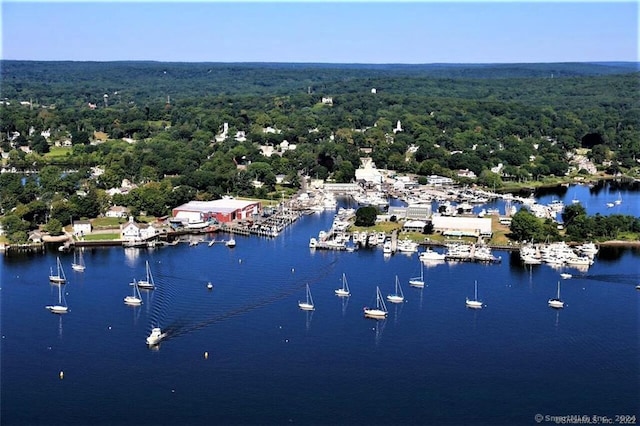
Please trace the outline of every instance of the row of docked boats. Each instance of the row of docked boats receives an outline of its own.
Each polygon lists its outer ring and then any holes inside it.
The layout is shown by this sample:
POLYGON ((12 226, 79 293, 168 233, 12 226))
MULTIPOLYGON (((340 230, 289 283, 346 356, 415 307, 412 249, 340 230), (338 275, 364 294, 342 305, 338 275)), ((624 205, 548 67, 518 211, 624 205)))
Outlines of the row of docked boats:
POLYGON ((467 261, 478 262, 497 263, 501 261, 501 257, 493 255, 491 248, 487 245, 477 244, 451 243, 446 245, 446 253, 440 253, 434 250, 429 247, 424 251, 419 254, 420 260, 424 262, 443 261, 467 261))
POLYGON ((599 250, 595 244, 590 242, 573 247, 571 247, 564 242, 553 242, 555 243, 535 244, 531 244, 523 245, 520 249, 520 258, 524 264, 533 265, 545 263, 551 265, 562 266, 566 265, 581 268, 587 268, 594 263, 594 258, 599 250))

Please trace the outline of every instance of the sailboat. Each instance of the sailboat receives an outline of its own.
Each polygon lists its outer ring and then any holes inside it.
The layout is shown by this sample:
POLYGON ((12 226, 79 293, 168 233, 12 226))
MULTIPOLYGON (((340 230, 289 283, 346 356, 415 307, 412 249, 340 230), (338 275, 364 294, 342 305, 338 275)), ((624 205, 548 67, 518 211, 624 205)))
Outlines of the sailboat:
POLYGON ((335 293, 337 296, 344 297, 350 296, 350 291, 348 285, 347 278, 346 280, 346 276, 343 272, 342 277, 342 288, 338 289, 335 290, 335 293))
POLYGON ((53 283, 60 284, 65 284, 66 282, 66 277, 60 260, 58 256, 57 259, 57 272, 55 275, 52 268, 50 268, 50 270, 49 281, 53 283))
POLYGON ((482 302, 478 300, 477 293, 477 281, 475 281, 475 286, 474 299, 472 300, 471 301, 468 297, 466 300, 466 306, 470 308, 478 309, 482 308, 482 302))
POLYGON ((374 308, 365 307, 363 309, 365 317, 376 318, 387 318, 388 312, 384 300, 380 291, 379 287, 376 287, 376 307, 374 308))
POLYGON ((68 312, 68 307, 64 298, 62 291, 62 286, 58 284, 58 304, 56 305, 45 306, 45 308, 49 310, 50 312, 58 314, 63 314, 68 312))
POLYGON ((395 294, 391 294, 387 296, 387 300, 390 302, 395 303, 403 303, 404 301, 404 297, 401 286, 397 275, 396 274, 395 289, 395 294))
POLYGON ((414 277, 409 279, 409 284, 414 287, 424 287, 425 284, 424 279, 424 266, 422 262, 423 261, 419 261, 420 264, 421 274, 419 277, 414 277))
POLYGON ((166 333, 163 333, 159 327, 154 327, 151 332, 149 336, 146 339, 146 341, 147 345, 152 346, 159 344, 160 341, 165 337, 166 337, 166 333))
POLYGON ((299 308, 303 310, 315 310, 314 306, 313 301, 308 283, 306 286, 306 301, 304 302, 300 302, 299 300, 298 304, 299 308))
POLYGON ((130 305, 141 305, 142 301, 140 293, 139 288, 135 279, 134 279, 131 285, 133 288, 133 294, 124 298, 124 303, 130 305))
POLYGON ((618 191, 617 198, 614 202, 615 205, 620 205, 622 203, 622 199, 620 191, 618 191))
POLYGON ((560 281, 558 281, 557 290, 557 296, 554 298, 549 299, 548 304, 551 307, 558 309, 560 309, 564 307, 564 303, 560 298, 560 281))
POLYGON ((140 280, 136 282, 134 281, 137 286, 142 289, 146 289, 150 290, 155 288, 155 285, 148 261, 146 261, 146 279, 140 280))
POLYGON ((83 257, 83 253, 81 250, 77 259, 76 258, 76 251, 74 251, 74 260, 71 266, 74 271, 83 272, 84 272, 86 268, 83 257))

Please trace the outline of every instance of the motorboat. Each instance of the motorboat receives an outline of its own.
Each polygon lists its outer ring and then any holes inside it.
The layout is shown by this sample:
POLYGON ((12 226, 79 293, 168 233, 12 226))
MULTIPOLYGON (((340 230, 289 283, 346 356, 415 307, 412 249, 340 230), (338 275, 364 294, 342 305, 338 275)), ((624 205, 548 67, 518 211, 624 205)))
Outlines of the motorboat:
POLYGON ((445 254, 436 252, 430 248, 427 248, 427 249, 419 254, 419 257, 421 261, 441 261, 445 260, 445 254))
POLYGON ((159 344, 159 343, 162 339, 166 337, 166 333, 162 332, 161 328, 157 327, 154 327, 151 332, 149 336, 146 339, 146 341, 147 345, 152 346, 159 344))

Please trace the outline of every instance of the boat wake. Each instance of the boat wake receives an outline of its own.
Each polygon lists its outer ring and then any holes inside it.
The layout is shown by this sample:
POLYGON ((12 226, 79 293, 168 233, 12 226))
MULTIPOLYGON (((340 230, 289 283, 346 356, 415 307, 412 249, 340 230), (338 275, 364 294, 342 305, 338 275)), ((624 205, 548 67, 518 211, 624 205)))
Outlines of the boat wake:
MULTIPOLYGON (((289 281, 289 284, 276 288, 267 287, 271 294, 267 293, 253 301, 236 307, 229 306, 229 310, 215 313, 222 306, 228 306, 230 301, 216 298, 216 293, 230 290, 240 285, 240 283, 218 284, 210 294, 204 293, 207 281, 189 280, 182 278, 164 276, 156 277, 156 291, 150 315, 149 331, 154 327, 161 327, 166 334, 165 341, 192 333, 220 322, 239 317, 247 313, 267 306, 300 292, 307 284, 311 286, 323 280, 334 271, 337 260, 335 259, 318 270, 309 273, 312 275, 297 276, 291 281, 291 276, 275 278, 276 283, 289 281), (186 286, 183 282, 190 283, 186 286)), ((231 302, 246 300, 246 292, 233 298, 231 302)))

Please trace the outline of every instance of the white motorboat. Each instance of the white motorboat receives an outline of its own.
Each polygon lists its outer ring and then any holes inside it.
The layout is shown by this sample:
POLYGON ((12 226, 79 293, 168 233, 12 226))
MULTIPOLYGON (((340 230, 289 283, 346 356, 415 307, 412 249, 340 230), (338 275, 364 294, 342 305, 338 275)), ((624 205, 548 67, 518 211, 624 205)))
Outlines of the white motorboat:
POLYGON ((564 307, 564 302, 561 300, 560 295, 560 281, 558 281, 557 290, 557 294, 555 298, 552 298, 548 300, 548 305, 553 308, 560 309, 564 307))
POLYGON ((475 281, 474 299, 471 299, 467 298, 466 301, 466 305, 468 308, 479 309, 483 307, 483 306, 482 302, 478 300, 477 293, 477 281, 475 281))
POLYGON ((56 263, 57 271, 58 272, 54 273, 52 267, 50 270, 49 281, 52 283, 61 284, 65 284, 66 282, 66 276, 59 257, 57 257, 56 263))
POLYGON ((348 284, 346 277, 346 276, 343 272, 342 279, 342 287, 340 288, 335 290, 335 293, 337 296, 344 297, 350 296, 350 292, 348 284))
POLYGON ((403 303, 404 301, 404 297, 402 289, 397 275, 396 274, 395 289, 395 293, 387 296, 387 300, 392 303, 403 303))
POLYGON ((154 327, 151 332, 149 336, 146 339, 146 341, 147 345, 151 346, 159 344, 159 343, 162 339, 166 337, 166 333, 163 333, 159 327, 154 327))
POLYGON ((363 311, 366 318, 367 317, 377 319, 382 319, 387 317, 388 313, 386 306, 381 293, 379 287, 376 287, 376 307, 374 308, 364 307, 363 311))
POLYGON ((298 304, 299 308, 303 310, 315 310, 314 305, 309 286, 307 283, 306 288, 306 300, 303 302, 299 301, 298 304))
POLYGON ((426 250, 420 253, 419 257, 421 261, 444 261, 445 259, 445 254, 436 252, 430 248, 427 248, 426 250))
POLYGON ((312 237, 311 236, 309 244, 309 248, 316 248, 317 246, 317 242, 316 238, 312 237))
POLYGON ((565 279, 569 279, 572 278, 572 274, 566 273, 562 273, 560 274, 561 278, 565 279))

